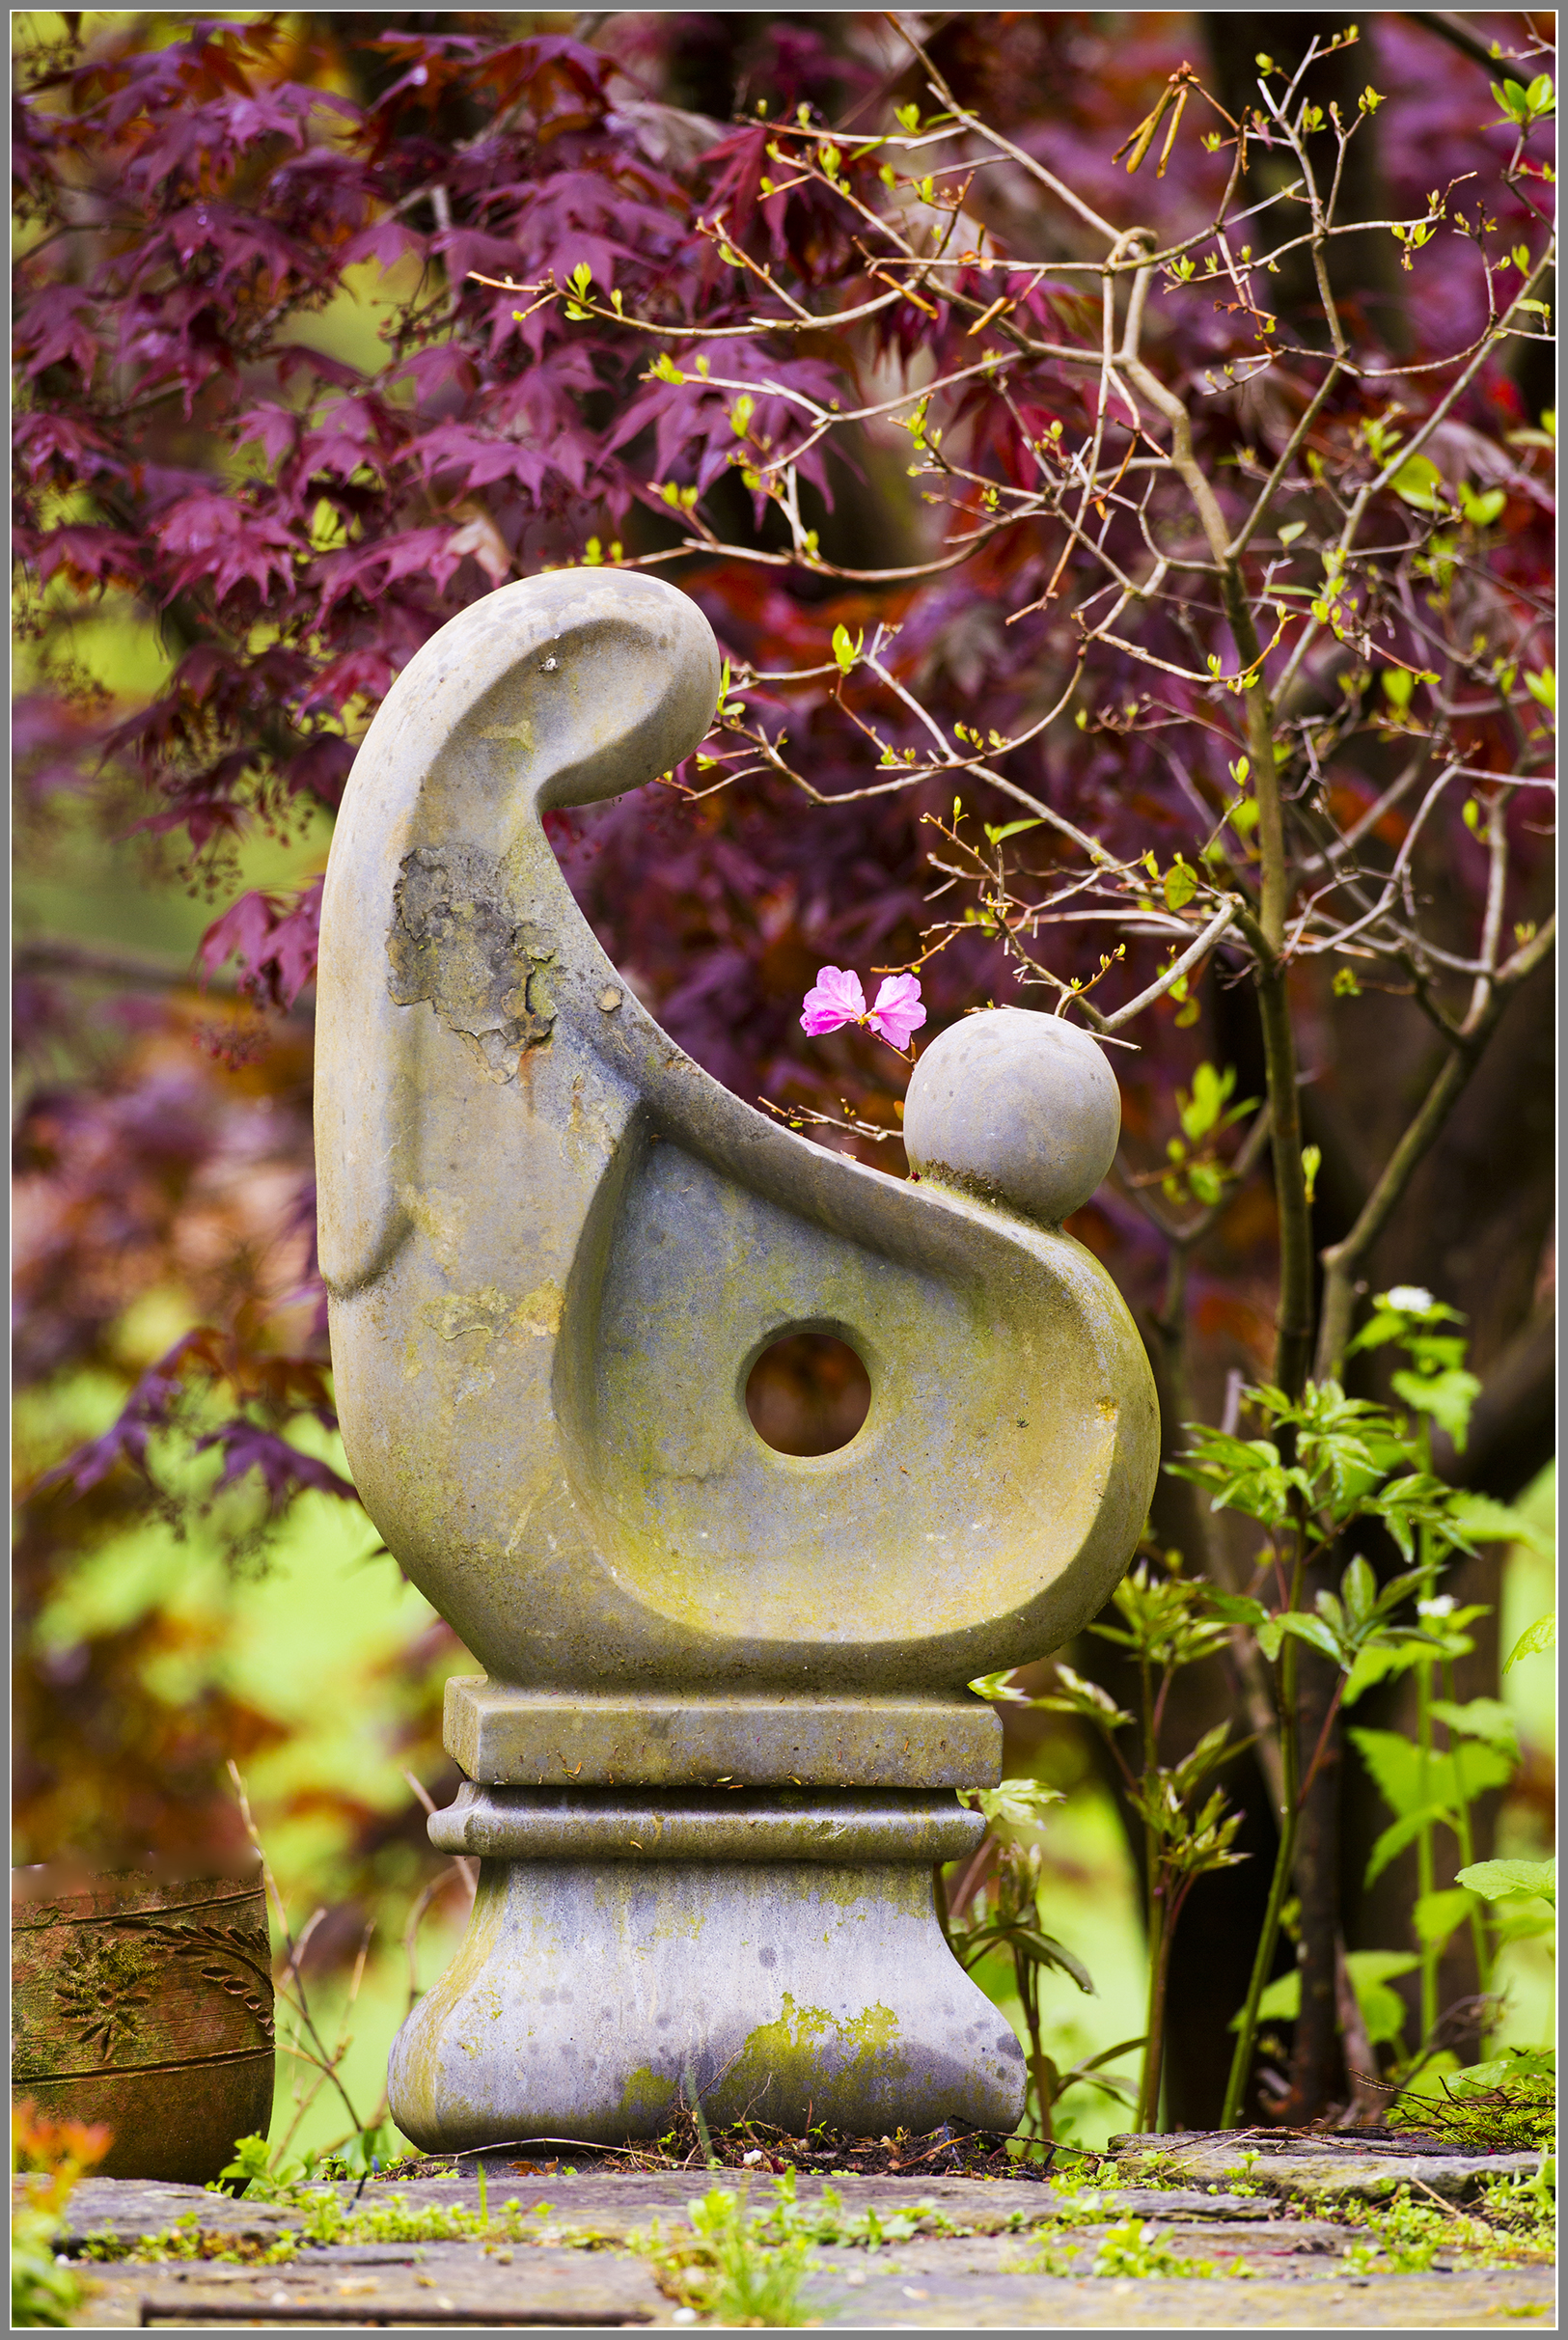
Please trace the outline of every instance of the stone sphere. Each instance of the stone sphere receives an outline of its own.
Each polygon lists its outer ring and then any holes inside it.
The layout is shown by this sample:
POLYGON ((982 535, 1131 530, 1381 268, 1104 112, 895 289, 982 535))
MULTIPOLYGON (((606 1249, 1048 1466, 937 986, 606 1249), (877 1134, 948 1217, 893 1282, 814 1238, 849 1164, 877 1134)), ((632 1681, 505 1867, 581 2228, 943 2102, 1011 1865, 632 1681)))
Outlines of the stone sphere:
POLYGON ((909 1162, 922 1175, 1055 1225, 1092 1196, 1112 1166, 1119 1137, 1120 1109, 1118 1086, 1102 1051, 1087 1032, 1049 1013, 1008 1007, 968 1015, 933 1041, 912 1074, 905 1103, 903 1132, 909 1162))

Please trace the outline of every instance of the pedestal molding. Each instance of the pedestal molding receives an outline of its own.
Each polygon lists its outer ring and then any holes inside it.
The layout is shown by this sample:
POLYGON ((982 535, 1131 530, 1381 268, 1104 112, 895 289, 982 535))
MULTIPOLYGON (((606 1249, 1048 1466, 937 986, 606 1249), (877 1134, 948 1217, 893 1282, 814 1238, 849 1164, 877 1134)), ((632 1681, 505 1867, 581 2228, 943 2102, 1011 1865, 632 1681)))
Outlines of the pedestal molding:
POLYGON ((623 1793, 485 1788, 466 1781, 452 1805, 430 1816, 430 1843, 446 1853, 497 1859, 757 1862, 800 1861, 839 1865, 907 1862, 923 1866, 964 1858, 976 1851, 985 1830, 981 1816, 958 1803, 955 1795, 741 1790, 732 1794, 631 1789, 623 1793))

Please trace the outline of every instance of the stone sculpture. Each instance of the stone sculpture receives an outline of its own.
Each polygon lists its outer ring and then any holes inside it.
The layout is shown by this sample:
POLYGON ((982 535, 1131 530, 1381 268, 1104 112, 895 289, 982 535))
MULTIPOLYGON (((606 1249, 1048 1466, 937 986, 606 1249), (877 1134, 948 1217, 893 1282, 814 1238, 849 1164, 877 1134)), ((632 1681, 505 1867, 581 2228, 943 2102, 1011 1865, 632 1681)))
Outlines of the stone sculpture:
POLYGON ((675 1048, 607 960, 571 898, 539 822, 544 810, 610 798, 673 767, 707 730, 720 684, 715 641, 693 601, 644 574, 551 574, 498 590, 442 629, 400 674, 358 755, 333 844, 323 906, 316 1084, 321 1251, 344 1440, 366 1506, 388 1546, 487 1671, 448 1687, 447 1742, 468 1783, 429 1827, 435 1844, 481 1859, 468 1937, 395 2043, 390 2106, 402 2132, 430 2151, 545 2135, 612 2141, 659 2133, 685 2088, 710 2114, 865 2132, 953 2120, 1010 2130, 1023 2105, 1023 2061, 1010 2030, 948 1952, 934 1909, 932 1865, 969 1850, 982 1826, 953 1792, 998 1778, 1000 1724, 968 1682, 1059 1647, 1109 1595, 1141 1533, 1157 1459, 1154 1390, 1133 1323, 1105 1271, 1056 1224, 1103 1177, 1116 1141, 1116 1086, 1095 1044, 1054 1019, 1008 1009, 969 1019, 931 1045, 912 1080, 906 1125, 918 1184, 828 1153, 739 1102, 675 1048), (776 1338, 808 1330, 847 1340, 870 1372, 866 1426, 837 1453, 779 1455, 753 1429, 742 1396, 754 1362, 776 1338))

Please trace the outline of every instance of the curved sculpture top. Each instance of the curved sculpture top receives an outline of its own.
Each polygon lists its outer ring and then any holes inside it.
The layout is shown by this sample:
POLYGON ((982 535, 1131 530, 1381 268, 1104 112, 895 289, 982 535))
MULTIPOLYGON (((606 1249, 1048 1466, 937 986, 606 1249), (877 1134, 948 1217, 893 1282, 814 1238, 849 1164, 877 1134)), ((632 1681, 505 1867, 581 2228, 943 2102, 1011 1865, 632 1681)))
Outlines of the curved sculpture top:
POLYGON ((1060 1645, 1102 1604, 1138 1541, 1154 1477, 1158 1424, 1151 1378, 1133 1322, 1106 1272, 1060 1230, 934 1170, 911 1184, 826 1152, 738 1101, 680 1052, 624 986, 577 910, 539 823, 542 810, 613 796, 674 765, 706 731, 719 689, 717 647, 694 602, 645 575, 593 570, 544 576, 501 589, 442 628, 400 674, 358 754, 332 847, 321 922, 316 1096, 321 1251, 344 1445, 366 1506, 388 1546, 499 1683, 566 1689, 945 1690, 1060 1645), (859 1350, 873 1385, 867 1424, 840 1451, 808 1460, 775 1453, 754 1432, 743 1400, 750 1366, 773 1338, 798 1330, 831 1331, 859 1350))

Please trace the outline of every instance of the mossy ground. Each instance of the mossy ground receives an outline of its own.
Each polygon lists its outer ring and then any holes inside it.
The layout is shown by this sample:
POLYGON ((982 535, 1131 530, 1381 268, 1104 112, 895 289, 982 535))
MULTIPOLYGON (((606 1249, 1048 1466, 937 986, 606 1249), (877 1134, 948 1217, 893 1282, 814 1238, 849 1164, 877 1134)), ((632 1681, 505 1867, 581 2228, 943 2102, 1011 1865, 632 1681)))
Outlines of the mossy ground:
MULTIPOLYGON (((949 2123, 920 2136, 902 2130, 879 2137, 852 2136, 815 2125, 804 2138, 763 2123, 746 2122, 711 2130, 691 2111, 681 2109, 663 2135, 616 2148, 545 2141, 511 2158, 486 2157, 494 2167, 523 2175, 701 2172, 707 2166, 755 2170, 762 2175, 952 2176, 1043 2180, 1053 2166, 1077 2168, 1088 2158, 1070 2148, 1042 2152, 1019 2139, 949 2123)), ((473 2176, 476 2157, 413 2157, 390 2165, 384 2176, 401 2181, 473 2176)))

